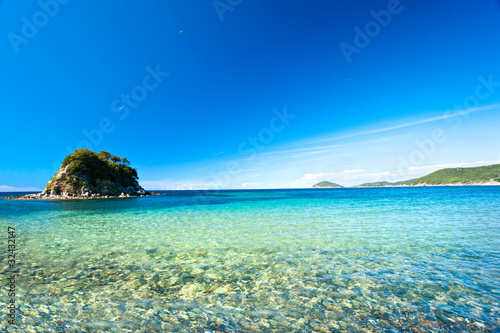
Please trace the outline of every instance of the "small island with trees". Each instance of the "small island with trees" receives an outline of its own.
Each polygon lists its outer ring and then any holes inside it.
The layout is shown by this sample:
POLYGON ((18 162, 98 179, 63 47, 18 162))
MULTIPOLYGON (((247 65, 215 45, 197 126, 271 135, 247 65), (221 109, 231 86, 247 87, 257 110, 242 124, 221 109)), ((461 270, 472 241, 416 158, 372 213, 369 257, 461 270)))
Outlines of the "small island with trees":
POLYGON ((58 171, 47 184, 41 193, 29 194, 24 196, 8 197, 6 199, 82 199, 115 198, 133 197, 149 195, 150 193, 146 191, 139 185, 137 170, 129 166, 130 162, 126 158, 122 158, 112 155, 106 151, 102 151, 98 153, 92 151, 88 149, 78 149, 74 152, 66 157, 58 171))
POLYGON ((313 186, 313 188, 342 188, 344 187, 338 184, 327 181, 321 181, 323 182, 318 183, 313 186))

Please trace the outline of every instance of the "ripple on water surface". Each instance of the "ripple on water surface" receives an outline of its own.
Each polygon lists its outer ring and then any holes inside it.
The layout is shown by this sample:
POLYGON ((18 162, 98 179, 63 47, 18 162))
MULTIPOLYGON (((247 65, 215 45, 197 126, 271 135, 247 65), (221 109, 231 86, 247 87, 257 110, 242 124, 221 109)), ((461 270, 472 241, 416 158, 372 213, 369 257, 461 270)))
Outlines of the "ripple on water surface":
MULTIPOLYGON (((165 195, 133 199, 62 202, 18 202, 1 200, 2 224, 17 228, 20 273, 18 283, 19 331, 36 332, 50 331, 56 328, 69 332, 90 331, 129 332, 314 332, 359 331, 455 332, 466 331, 489 332, 500 330, 499 295, 500 287, 499 260, 500 188, 434 188, 430 189, 372 189, 263 191, 169 192, 165 195)), ((7 295, 2 291, 2 298, 6 303, 7 295)))

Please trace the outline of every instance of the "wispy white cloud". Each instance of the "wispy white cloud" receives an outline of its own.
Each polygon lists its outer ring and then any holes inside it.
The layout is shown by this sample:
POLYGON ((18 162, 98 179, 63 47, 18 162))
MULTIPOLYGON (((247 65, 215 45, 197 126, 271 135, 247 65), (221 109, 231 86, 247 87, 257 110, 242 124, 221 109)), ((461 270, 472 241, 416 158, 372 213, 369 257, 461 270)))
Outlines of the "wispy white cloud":
MULTIPOLYGON (((405 122, 398 125, 391 126, 357 133, 350 135, 353 136, 359 136, 389 131, 402 128, 414 126, 422 124, 428 123, 460 116, 464 117, 465 116, 474 113, 486 111, 489 111, 500 108, 500 105, 492 105, 488 106, 471 109, 460 111, 454 113, 444 114, 440 116, 431 117, 415 121, 405 122)), ((345 137, 350 137, 349 135, 345 137)))
POLYGON ((244 183, 239 186, 242 188, 256 188, 263 185, 261 184, 263 183, 259 183, 255 182, 253 183, 247 182, 244 183))
POLYGON ((32 187, 16 187, 12 186, 0 185, 0 192, 32 192, 41 191, 41 189, 40 188, 32 187))
POLYGON ((456 117, 464 117, 471 114, 476 113, 488 111, 500 110, 500 104, 495 104, 486 106, 468 109, 451 113, 448 111, 441 111, 441 116, 434 116, 416 120, 402 119, 398 121, 399 124, 391 126, 383 127, 369 130, 346 134, 347 135, 325 137, 325 138, 314 139, 307 141, 299 142, 302 144, 309 144, 318 143, 349 138, 379 133, 423 124, 456 117))
MULTIPOLYGON (((318 152, 316 153, 330 152, 338 148, 344 148, 350 146, 356 145, 371 144, 380 143, 390 141, 390 140, 399 138, 401 136, 393 137, 387 137, 381 138, 374 140, 353 142, 337 144, 329 145, 324 145, 320 146, 314 145, 310 147, 291 149, 279 149, 264 153, 261 154, 261 156, 275 156, 279 154, 292 154, 291 157, 302 156, 304 155, 298 155, 301 153, 311 153, 318 152), (293 154, 294 153, 300 153, 298 154, 293 154)), ((298 143, 299 145, 303 144, 298 143)))
POLYGON ((262 177, 271 175, 282 174, 287 173, 292 171, 294 170, 279 170, 277 171, 267 172, 250 174, 246 175, 242 175, 245 177, 255 178, 256 177, 262 177))
MULTIPOLYGON (((431 116, 423 117, 419 119, 407 118, 377 128, 359 129, 350 133, 342 133, 291 142, 284 145, 268 145, 263 152, 258 152, 253 159, 241 154, 219 158, 216 164, 206 165, 203 172, 191 173, 206 177, 197 179, 188 175, 183 179, 150 180, 140 182, 147 189, 206 189, 222 187, 210 175, 215 174, 228 181, 222 181, 224 188, 256 188, 256 186, 268 187, 270 181, 278 187, 309 187, 316 182, 327 180, 349 186, 361 183, 386 180, 395 181, 419 177, 441 168, 460 166, 472 166, 488 164, 493 162, 481 162, 453 164, 446 164, 452 155, 456 157, 460 151, 460 159, 467 161, 482 159, 497 159, 497 156, 486 152, 478 153, 473 158, 470 152, 466 159, 457 141, 449 140, 438 148, 447 155, 435 154, 425 161, 430 165, 413 167, 407 170, 395 170, 399 163, 398 156, 405 156, 415 149, 415 141, 422 133, 429 131, 429 127, 417 127, 421 125, 456 117, 465 117, 471 114, 489 111, 496 117, 492 111, 500 110, 500 104, 459 111, 435 113, 431 116), (229 162, 239 165, 239 171, 229 177, 224 176, 229 162), (344 171, 330 172, 331 169, 344 171)), ((474 143, 474 132, 461 131, 461 139, 468 135, 474 143)), ((215 155, 225 155, 224 151, 215 155)))
POLYGON ((213 183, 203 180, 193 180, 189 179, 181 180, 176 180, 167 179, 163 180, 148 180, 140 181, 140 185, 147 190, 200 190, 211 189, 216 188, 213 183))

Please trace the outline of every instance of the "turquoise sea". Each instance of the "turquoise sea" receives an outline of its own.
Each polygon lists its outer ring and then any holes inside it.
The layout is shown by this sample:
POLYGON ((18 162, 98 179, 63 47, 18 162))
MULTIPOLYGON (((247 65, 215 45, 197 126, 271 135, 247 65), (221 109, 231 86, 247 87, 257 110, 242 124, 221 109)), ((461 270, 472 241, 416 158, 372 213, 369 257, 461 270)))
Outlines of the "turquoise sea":
POLYGON ((2 332, 362 332, 500 332, 500 187, 436 187, 432 188, 400 188, 226 191, 171 191, 143 198, 78 201, 13 201, 0 199, 1 291, 2 312, 0 326, 2 332), (9 226, 16 229, 16 264, 19 269, 16 282, 17 326, 7 326, 8 283, 7 240, 9 226))

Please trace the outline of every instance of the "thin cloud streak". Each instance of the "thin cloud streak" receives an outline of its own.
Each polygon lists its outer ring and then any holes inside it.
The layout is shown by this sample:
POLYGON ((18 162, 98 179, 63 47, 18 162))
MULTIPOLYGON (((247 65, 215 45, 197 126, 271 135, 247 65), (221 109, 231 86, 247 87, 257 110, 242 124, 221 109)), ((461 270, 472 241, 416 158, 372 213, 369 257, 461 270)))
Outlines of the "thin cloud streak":
POLYGON ((336 140, 340 140, 355 137, 379 133, 423 124, 437 121, 452 118, 459 116, 463 116, 475 113, 496 110, 496 109, 500 110, 500 104, 494 104, 492 105, 486 106, 470 109, 454 112, 456 113, 446 114, 446 113, 442 115, 414 121, 405 122, 401 124, 377 129, 371 130, 340 136, 321 139, 312 139, 309 141, 297 142, 291 145, 297 146, 311 144, 336 140))
MULTIPOLYGON (((259 154, 263 158, 270 156, 273 157, 265 162, 271 163, 285 159, 294 159, 315 155, 330 153, 336 149, 342 148, 354 145, 373 144, 375 143, 386 142, 396 139, 400 140, 403 135, 397 135, 378 139, 345 143, 290 149, 279 149, 259 154)), ((488 106, 465 110, 439 116, 408 122, 404 122, 398 125, 360 132, 333 138, 321 139, 310 141, 309 142, 299 141, 286 146, 291 147, 311 145, 318 143, 335 140, 339 140, 386 132, 393 130, 415 126, 423 124, 451 118, 459 116, 463 116, 471 114, 499 109, 500 111, 500 103, 488 106)), ((325 157, 320 159, 325 159, 329 157, 325 157)))
MULTIPOLYGON (((284 173, 283 168, 280 162, 296 166, 315 161, 325 161, 337 157, 340 152, 354 152, 355 147, 366 145, 365 149, 356 153, 362 154, 371 151, 372 147, 381 143, 388 143, 384 147, 392 148, 394 143, 399 143, 413 137, 407 132, 375 138, 371 140, 367 139, 331 144, 312 145, 326 141, 357 137, 379 133, 385 133, 395 129, 408 128, 418 125, 470 114, 500 109, 500 103, 489 106, 455 112, 413 121, 401 120, 399 125, 390 126, 327 139, 319 139, 315 141, 299 141, 257 154, 255 160, 251 161, 244 157, 239 156, 231 160, 239 163, 240 169, 236 174, 231 176, 231 183, 228 188, 236 188, 246 183, 251 183, 247 180, 284 173), (310 147, 305 146, 307 143, 310 147)), ((460 164, 442 164, 434 166, 422 166, 410 168, 407 174, 402 175, 396 172, 378 171, 351 173, 341 174, 343 180, 349 182, 359 181, 364 182, 383 180, 392 181, 401 180, 419 177, 441 168, 456 166, 474 166, 474 163, 462 163, 460 164)), ((140 183, 147 189, 199 189, 218 188, 217 184, 208 177, 197 179, 193 178, 180 181, 167 179, 155 181, 145 181, 140 183)), ((299 185, 296 180, 290 179, 279 187, 307 187, 311 185, 304 182, 299 185)), ((228 161, 222 161, 216 165, 210 167, 214 173, 225 172, 228 161)), ((310 177, 316 175, 338 175, 338 173, 331 173, 326 170, 323 174, 309 173, 310 177)), ((364 167, 362 163, 350 163, 364 167)), ((494 162, 483 162, 485 164, 494 162)))
POLYGON ((30 187, 16 187, 4 185, 0 185, 0 192, 34 192, 41 191, 41 189, 40 188, 30 187))
POLYGON ((319 146, 306 148, 272 151, 272 152, 263 153, 262 156, 271 156, 275 157, 278 154, 282 154, 293 153, 297 152, 310 153, 310 154, 301 155, 301 154, 292 155, 288 157, 281 157, 275 160, 280 160, 283 158, 298 157, 303 156, 307 156, 311 154, 322 153, 328 153, 332 152, 336 148, 342 148, 355 145, 371 144, 390 141, 391 139, 400 138, 400 136, 393 136, 391 137, 387 137, 375 140, 364 141, 354 142, 339 144, 323 146, 319 146), (319 152, 314 152, 319 150, 319 152))

